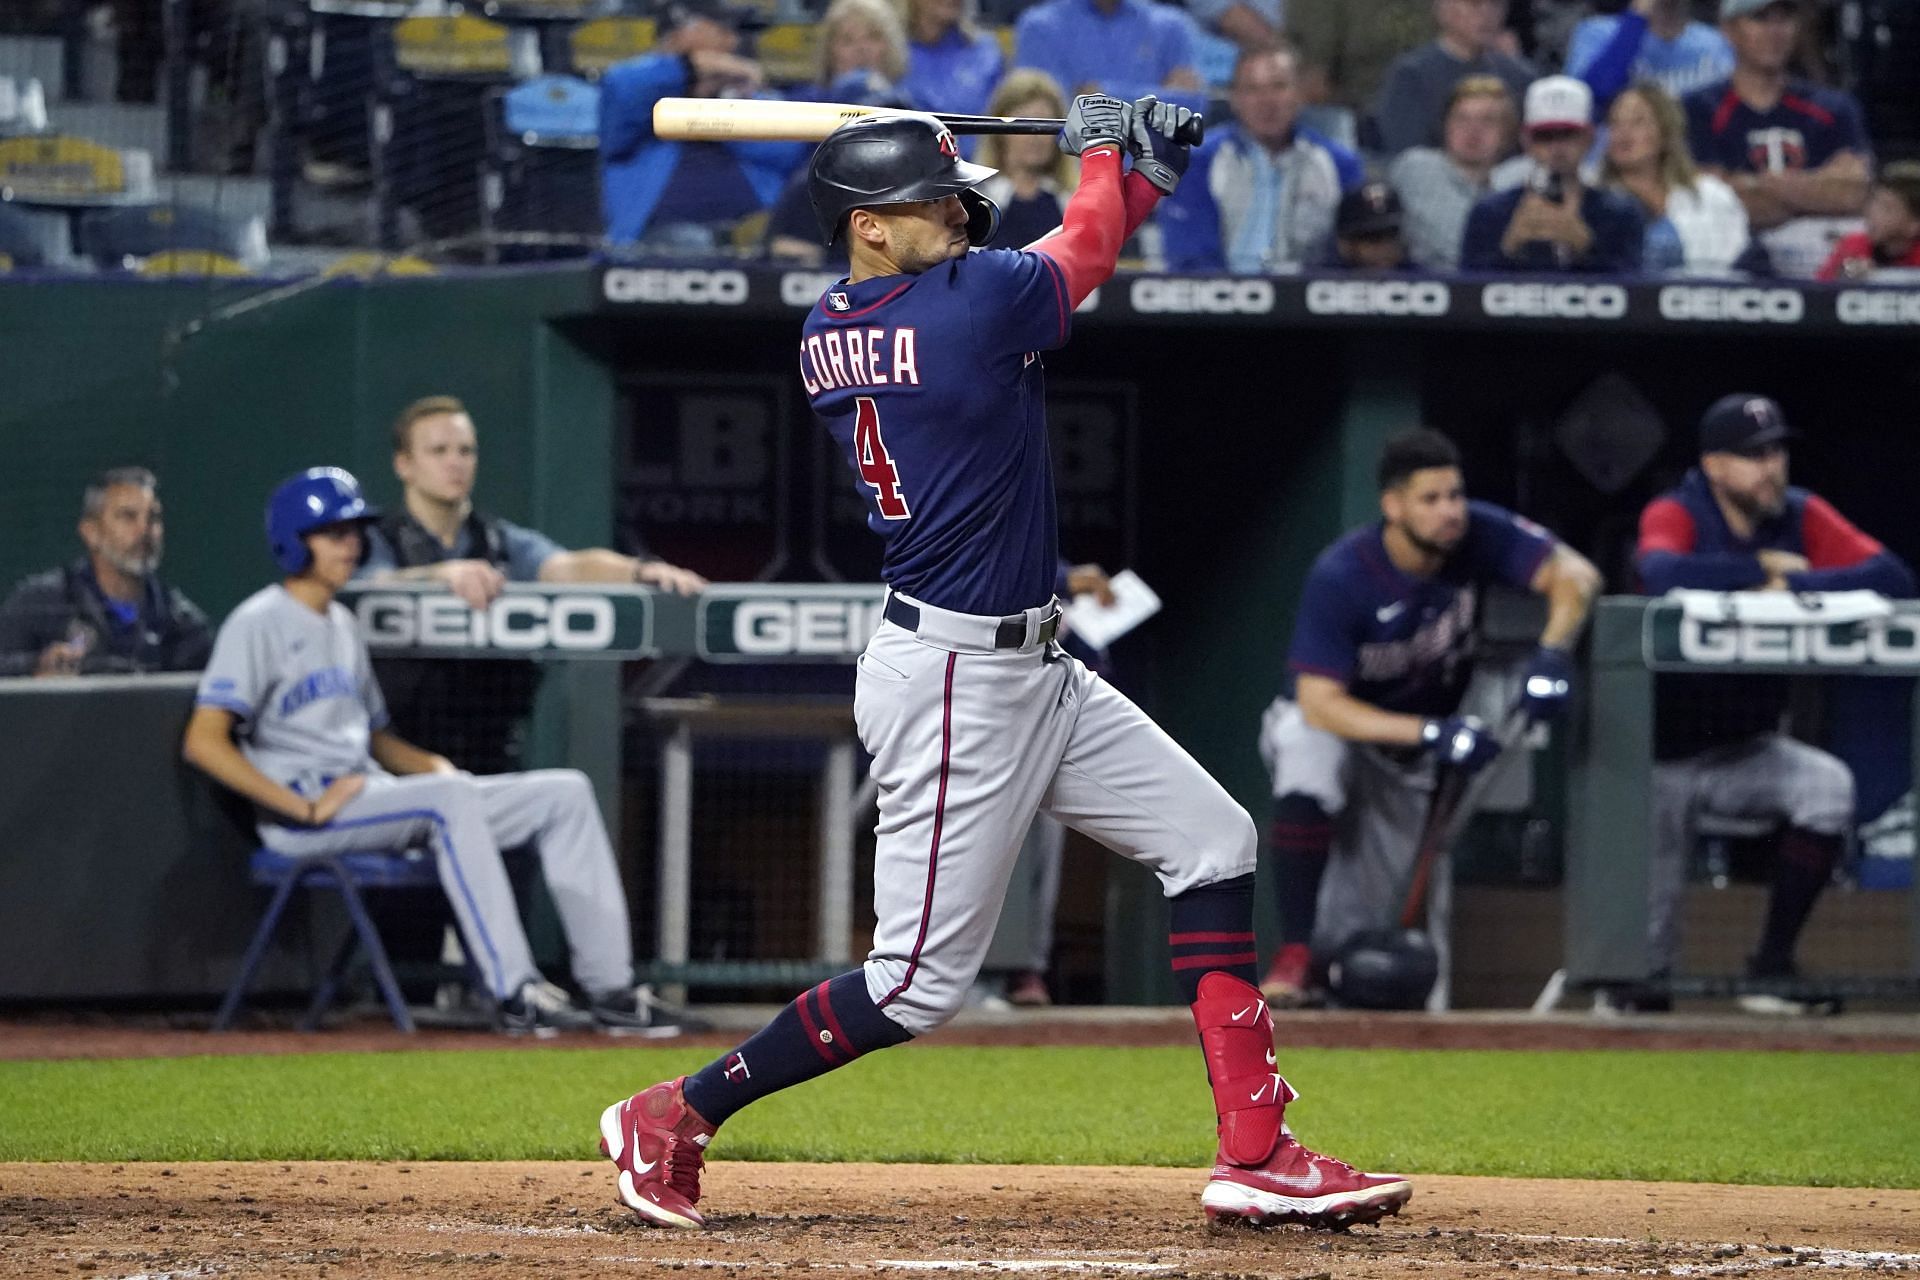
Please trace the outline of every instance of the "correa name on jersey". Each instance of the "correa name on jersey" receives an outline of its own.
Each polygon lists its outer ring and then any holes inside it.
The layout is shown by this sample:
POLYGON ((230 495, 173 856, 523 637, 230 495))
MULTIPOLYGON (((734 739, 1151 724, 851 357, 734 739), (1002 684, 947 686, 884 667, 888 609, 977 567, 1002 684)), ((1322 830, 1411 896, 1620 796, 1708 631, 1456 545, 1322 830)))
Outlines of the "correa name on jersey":
MULTIPOLYGON (((874 387, 921 385, 917 359, 917 330, 914 326, 833 329, 807 335, 800 347, 801 380, 810 397, 827 390, 874 387)), ((847 310, 845 293, 833 292, 825 295, 828 310, 847 310)))

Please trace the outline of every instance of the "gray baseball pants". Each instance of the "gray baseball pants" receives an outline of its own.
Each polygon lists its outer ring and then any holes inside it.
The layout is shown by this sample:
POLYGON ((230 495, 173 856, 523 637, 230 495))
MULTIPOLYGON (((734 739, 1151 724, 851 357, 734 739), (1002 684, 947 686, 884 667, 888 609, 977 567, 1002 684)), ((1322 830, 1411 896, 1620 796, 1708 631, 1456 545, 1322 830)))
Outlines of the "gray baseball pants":
POLYGON ((632 940, 624 893, 591 784, 578 770, 555 769, 489 776, 462 774, 370 775, 364 789, 326 826, 310 828, 261 823, 261 841, 276 852, 299 856, 423 848, 430 851, 470 955, 495 997, 511 997, 526 981, 539 980, 500 850, 535 841, 543 876, 567 936, 575 979, 590 993, 613 991, 632 985, 632 940))

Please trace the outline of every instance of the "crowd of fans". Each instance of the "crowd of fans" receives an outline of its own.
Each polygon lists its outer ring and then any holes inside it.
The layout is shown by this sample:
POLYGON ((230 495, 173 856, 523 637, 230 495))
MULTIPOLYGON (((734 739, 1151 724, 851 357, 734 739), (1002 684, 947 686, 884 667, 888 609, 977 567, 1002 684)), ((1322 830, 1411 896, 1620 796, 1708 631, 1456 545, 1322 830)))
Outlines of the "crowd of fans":
MULTIPOLYGON (((1554 75, 1520 54, 1511 8, 1504 0, 1161 5, 1153 0, 1044 0, 1017 15, 1010 52, 970 21, 966 0, 906 0, 904 22, 886 0, 834 0, 821 19, 819 80, 790 94, 948 112, 1055 113, 1075 93, 1151 94, 1215 113, 1190 175, 1136 246, 1139 261, 1169 270, 1277 273, 1333 264, 1375 270, 1741 273, 1854 279, 1909 270, 1919 253, 1915 166, 1894 160, 1878 173, 1860 105, 1843 89, 1813 82, 1795 69, 1811 38, 1802 6, 1791 0, 1720 0, 1703 22, 1685 0, 1634 0, 1623 11, 1586 16, 1571 29, 1554 75), (1375 245, 1363 256, 1337 226, 1343 206, 1375 245), (1224 119, 1201 68, 1224 64, 1224 119)), ((755 13, 720 0, 668 0, 660 48, 606 74, 600 149, 611 242, 646 250, 757 244, 740 231, 773 210, 760 244, 782 261, 825 261, 804 215, 804 144, 666 142, 650 133, 651 104, 663 95, 776 95, 750 53, 755 13)), ((995 243, 1015 248, 1052 226, 1075 178, 1070 165, 1019 142, 989 147, 986 159, 1009 172, 994 194, 1020 206, 995 243)))

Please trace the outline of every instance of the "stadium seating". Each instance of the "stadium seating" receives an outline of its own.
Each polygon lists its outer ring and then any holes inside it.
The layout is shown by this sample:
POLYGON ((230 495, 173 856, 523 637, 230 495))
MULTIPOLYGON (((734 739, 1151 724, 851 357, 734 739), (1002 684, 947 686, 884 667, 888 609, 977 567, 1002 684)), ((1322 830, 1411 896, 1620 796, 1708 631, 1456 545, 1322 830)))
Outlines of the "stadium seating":
POLYGON ((490 260, 521 261, 580 256, 590 251, 603 233, 597 168, 598 90, 593 84, 574 76, 542 76, 498 94, 489 115, 488 172, 483 188, 482 229, 487 238, 490 260), (569 242, 546 244, 510 243, 512 236, 540 233, 567 238, 569 242))
POLYGON ((431 857, 392 851, 369 851, 314 858, 293 858, 261 847, 250 858, 249 875, 255 884, 273 889, 273 895, 212 1024, 212 1031, 224 1031, 231 1026, 276 928, 297 889, 338 891, 353 924, 307 1010, 301 1029, 314 1030, 339 989, 340 982, 358 951, 363 950, 395 1027, 404 1032, 413 1032, 414 1024, 377 931, 364 905, 364 891, 403 889, 440 891, 438 875, 431 857))
POLYGON ((0 75, 0 137, 44 131, 48 126, 44 91, 39 81, 31 79, 22 81, 12 76, 0 75))
POLYGON ((79 218, 78 250, 102 270, 139 269, 155 255, 170 255, 171 274, 235 274, 260 270, 266 263, 267 249, 264 225, 260 217, 236 217, 188 205, 148 204, 86 210, 79 218), (208 270, 201 272, 179 271, 180 267, 197 260, 208 270))
POLYGON ((62 212, 37 209, 15 204, 0 203, 0 269, 15 270, 42 268, 64 268, 70 265, 73 257, 69 221, 62 212))

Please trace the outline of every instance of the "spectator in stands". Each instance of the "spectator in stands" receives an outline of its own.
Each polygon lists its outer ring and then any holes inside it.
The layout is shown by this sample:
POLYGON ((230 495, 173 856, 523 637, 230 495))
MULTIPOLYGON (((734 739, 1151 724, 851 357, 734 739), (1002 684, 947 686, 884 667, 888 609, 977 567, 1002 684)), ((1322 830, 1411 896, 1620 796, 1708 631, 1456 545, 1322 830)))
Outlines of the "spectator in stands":
POLYGON ((1442 147, 1413 147, 1399 154, 1387 173, 1405 208, 1403 231, 1412 261, 1427 269, 1449 271, 1457 268, 1467 216, 1475 203, 1492 190, 1492 176, 1500 159, 1511 151, 1517 131, 1517 108, 1503 81, 1493 76, 1469 76, 1455 85, 1447 107, 1442 147))
POLYGON ((1336 212, 1331 264, 1345 269, 1367 272, 1388 272, 1402 270, 1408 266, 1408 254, 1402 231, 1404 211, 1399 197, 1390 185, 1381 181, 1368 181, 1343 195, 1336 212))
POLYGON ((998 40, 991 34, 974 27, 975 0, 907 0, 908 70, 900 85, 922 108, 930 111, 973 114, 983 113, 1004 68, 1004 55, 998 40))
POLYGON ((711 252, 725 244, 735 224, 771 205, 787 178, 810 154, 806 143, 747 141, 719 143, 666 141, 652 133, 652 110, 659 98, 670 96, 762 96, 764 72, 758 63, 738 53, 741 27, 758 16, 722 0, 668 0, 658 11, 658 50, 610 67, 601 80, 600 135, 603 204, 609 240, 614 244, 693 252, 711 252))
POLYGON ((1802 27, 1798 9, 1788 0, 1721 0, 1722 27, 1736 54, 1731 76, 1685 97, 1691 152, 1703 169, 1727 180, 1746 206, 1751 226, 1760 234, 1777 268, 1785 274, 1811 276, 1828 255, 1835 230, 1832 218, 1858 216, 1867 197, 1873 156, 1858 103, 1848 94, 1789 77, 1788 66, 1802 27))
POLYGON ((402 411, 393 428, 393 467, 404 488, 404 504, 368 526, 362 574, 377 579, 439 581, 474 608, 483 608, 500 594, 509 580, 560 583, 637 583, 680 594, 696 594, 708 584, 699 574, 650 555, 631 556, 603 548, 567 551, 541 533, 476 511, 471 500, 477 474, 477 438, 474 424, 462 401, 438 394, 415 401, 402 411))
POLYGON ((1623 196, 1584 184, 1579 170, 1592 140, 1591 92, 1583 82, 1561 75, 1536 81, 1527 91, 1524 114, 1527 153, 1536 168, 1535 178, 1525 186, 1482 197, 1469 214, 1463 236, 1461 264, 1466 270, 1616 272, 1637 270, 1643 254, 1644 224, 1637 208, 1623 196))
POLYGON ((1566 60, 1566 73, 1586 81, 1593 90, 1598 107, 1605 110, 1629 83, 1652 83, 1676 99, 1730 75, 1734 64, 1733 50, 1723 34, 1710 25, 1692 20, 1687 0, 1633 0, 1625 11, 1585 18, 1574 31, 1566 60))
POLYGON ((1698 171, 1688 153, 1684 116, 1677 101, 1652 81, 1631 86, 1617 95, 1610 111, 1608 138, 1600 171, 1600 183, 1637 201, 1646 222, 1642 267, 1649 271, 1682 271, 1693 274, 1725 274, 1748 253, 1750 242, 1745 208, 1729 186, 1716 176, 1698 171))
MULTIPOLYGON (((1758 947, 1746 970, 1755 978, 1791 978, 1797 941, 1817 898, 1841 858, 1854 807, 1853 775, 1839 759, 1781 733, 1787 682, 1773 677, 1661 676, 1655 688, 1655 817, 1650 886, 1650 953, 1656 977, 1671 972, 1679 951, 1679 907, 1695 813, 1773 818, 1782 823, 1771 897, 1758 947)), ((1873 590, 1890 597, 1912 596, 1916 581, 1907 565, 1816 495, 1788 484, 1788 444, 1794 436, 1779 405, 1767 397, 1743 393, 1725 396, 1709 407, 1700 424, 1700 461, 1677 488, 1655 499, 1642 511, 1636 566, 1643 592, 1657 596, 1679 587, 1719 592, 1873 590)), ((1773 997, 1746 997, 1741 1004, 1758 1012, 1796 1012, 1800 1007, 1773 997)))
POLYGON ((78 532, 88 554, 68 565, 24 578, 0 606, 0 676, 41 676, 195 670, 204 665, 212 642, 205 615, 178 590, 159 577, 164 541, 163 510, 154 473, 142 467, 122 467, 103 472, 85 487, 78 532))
POLYGON ((254 805, 260 842, 292 858, 419 846, 431 852, 473 958, 496 1004, 501 1030, 538 1034, 597 1026, 612 1032, 675 1034, 680 1026, 661 1018, 633 983, 632 933, 614 855, 588 779, 576 770, 545 770, 480 779, 459 771, 448 758, 412 744, 392 730, 366 642, 336 595, 353 576, 363 552, 363 527, 375 518, 348 472, 319 467, 283 483, 268 502, 268 539, 285 576, 240 603, 219 630, 182 743, 183 758, 254 805), (581 1009, 536 969, 499 851, 532 840, 570 947, 574 975, 589 995, 581 1009))
MULTIPOLYGON (((827 267, 844 272, 848 261, 848 249, 844 238, 829 246, 821 242, 819 224, 812 206, 807 169, 803 166, 788 179, 768 218, 765 234, 766 255, 776 262, 807 268, 827 267)), ((828 87, 823 101, 912 110, 918 105, 876 70, 860 69, 846 73, 828 87)))
POLYGON ((1130 100, 1149 94, 1196 109, 1204 108, 1203 88, 1195 68, 1192 21, 1184 12, 1151 0, 1044 0, 1021 13, 1016 23, 1015 66, 1042 69, 1070 95, 1099 92, 1130 100))
POLYGON ((852 73, 863 72, 877 74, 890 86, 899 86, 907 74, 908 58, 906 34, 898 13, 886 0, 833 0, 819 23, 818 80, 795 95, 802 100, 837 101, 828 95, 828 88, 852 73))
POLYGON ((1231 270, 1237 272, 1269 272, 1295 269, 1323 254, 1341 195, 1365 177, 1359 159, 1350 150, 1298 125, 1297 55, 1284 47, 1239 55, 1228 94, 1233 122, 1210 130, 1174 194, 1161 202, 1158 215, 1168 270, 1231 270))
POLYGON ((1432 0, 1288 0, 1285 9, 1285 30, 1296 45, 1302 61, 1301 92, 1306 102, 1346 108, 1358 117, 1370 109, 1394 59, 1432 38, 1434 29, 1432 0))
POLYGON ((1208 31, 1243 51, 1256 51, 1274 47, 1285 38, 1285 0, 1193 0, 1187 7, 1192 16, 1208 31))
MULTIPOLYGON (((977 161, 1000 172, 977 189, 1001 207, 1001 224, 990 247, 1023 248, 1060 225, 1065 203, 1078 184, 1078 160, 1061 152, 1049 135, 984 135, 977 161)), ((988 105, 987 115, 1057 118, 1063 116, 1067 107, 1061 89, 1042 71, 1016 68, 1000 83, 988 105)))
POLYGON ((1503 47, 1506 0, 1434 0, 1434 14, 1439 30, 1438 38, 1399 57, 1390 68, 1375 105, 1374 116, 1380 149, 1391 156, 1414 146, 1440 144, 1445 107, 1456 84, 1468 75, 1498 76, 1518 101, 1537 74, 1532 64, 1503 47))
POLYGON ((1865 211, 1865 230, 1842 237, 1818 275, 1824 280, 1920 281, 1920 162, 1902 161, 1886 164, 1870 194, 1865 211))

